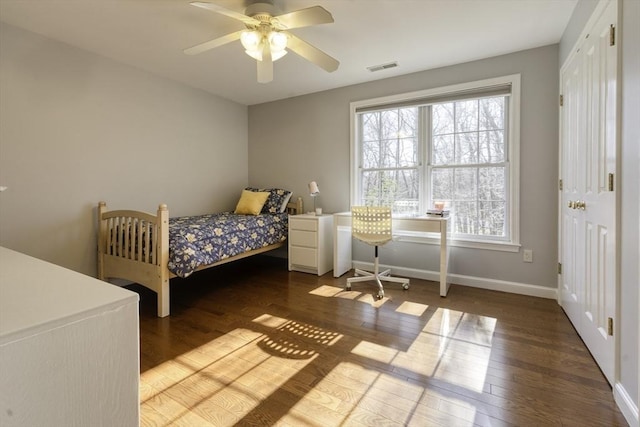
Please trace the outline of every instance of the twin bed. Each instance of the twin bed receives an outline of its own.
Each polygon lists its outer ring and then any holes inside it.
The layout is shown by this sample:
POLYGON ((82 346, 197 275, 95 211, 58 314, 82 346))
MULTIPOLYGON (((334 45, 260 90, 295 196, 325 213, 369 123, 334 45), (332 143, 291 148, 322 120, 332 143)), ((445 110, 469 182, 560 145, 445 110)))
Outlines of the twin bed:
POLYGON ((120 210, 108 211, 104 201, 98 204, 98 278, 102 280, 113 278, 125 279, 145 286, 157 293, 158 317, 168 316, 170 312, 169 278, 186 277, 197 271, 275 249, 284 245, 288 234, 288 215, 303 214, 302 197, 290 202, 291 193, 285 190, 248 188, 242 193, 269 193, 263 206, 249 214, 238 214, 230 212, 186 217, 169 218, 168 207, 161 203, 155 215, 131 210, 120 210))

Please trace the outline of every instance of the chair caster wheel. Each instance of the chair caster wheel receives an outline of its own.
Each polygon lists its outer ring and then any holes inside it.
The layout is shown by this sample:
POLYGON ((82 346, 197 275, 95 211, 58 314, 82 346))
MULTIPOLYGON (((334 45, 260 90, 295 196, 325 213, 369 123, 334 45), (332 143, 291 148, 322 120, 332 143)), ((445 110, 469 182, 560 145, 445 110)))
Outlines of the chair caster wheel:
POLYGON ((349 291, 351 290, 351 286, 349 285, 348 285, 344 287, 345 291, 349 291))
POLYGON ((380 300, 384 298, 384 293, 381 292, 377 294, 377 299, 380 300))
POLYGON ((402 285, 402 286, 404 290, 408 290, 409 288, 409 284, 407 283, 405 284, 402 285))

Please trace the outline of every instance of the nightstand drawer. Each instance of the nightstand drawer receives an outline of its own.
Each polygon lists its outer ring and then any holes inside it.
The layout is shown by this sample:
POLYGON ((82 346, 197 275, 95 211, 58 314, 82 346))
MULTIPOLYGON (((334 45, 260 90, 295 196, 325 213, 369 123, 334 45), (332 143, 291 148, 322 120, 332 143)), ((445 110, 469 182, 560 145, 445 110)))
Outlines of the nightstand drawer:
POLYGON ((290 263, 294 265, 313 268, 317 268, 317 251, 316 249, 301 247, 296 247, 295 250, 289 253, 290 263))
POLYGON ((291 245, 307 247, 313 248, 317 248, 317 232, 312 231, 291 230, 289 237, 291 240, 291 245))
POLYGON ((289 219, 289 226, 290 230, 317 231, 318 227, 317 221, 313 220, 298 219, 291 217, 289 219))

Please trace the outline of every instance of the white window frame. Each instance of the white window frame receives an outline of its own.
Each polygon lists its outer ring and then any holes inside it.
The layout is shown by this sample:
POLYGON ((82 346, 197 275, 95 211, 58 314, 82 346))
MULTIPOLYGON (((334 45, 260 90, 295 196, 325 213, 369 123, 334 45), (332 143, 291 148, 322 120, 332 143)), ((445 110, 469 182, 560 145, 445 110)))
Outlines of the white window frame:
MULTIPOLYGON (((389 96, 359 101, 350 103, 350 162, 351 166, 350 181, 350 196, 351 206, 360 204, 359 196, 361 192, 360 172, 362 164, 359 136, 357 110, 365 108, 383 107, 387 105, 411 102, 420 99, 442 97, 467 92, 471 93, 490 87, 507 85, 511 86, 507 112, 508 126, 507 149, 507 191, 509 200, 508 219, 507 217, 510 240, 498 240, 494 238, 478 236, 466 237, 452 237, 449 241, 452 246, 514 252, 518 252, 520 248, 519 178, 520 174, 520 108, 521 78, 520 73, 494 78, 389 96)), ((426 211, 428 200, 426 189, 429 163, 427 158, 429 146, 424 137, 420 136, 419 147, 419 162, 418 169, 420 177, 420 212, 426 211)), ((406 232, 397 231, 394 235, 394 240, 431 244, 439 244, 439 239, 426 233, 406 232)))

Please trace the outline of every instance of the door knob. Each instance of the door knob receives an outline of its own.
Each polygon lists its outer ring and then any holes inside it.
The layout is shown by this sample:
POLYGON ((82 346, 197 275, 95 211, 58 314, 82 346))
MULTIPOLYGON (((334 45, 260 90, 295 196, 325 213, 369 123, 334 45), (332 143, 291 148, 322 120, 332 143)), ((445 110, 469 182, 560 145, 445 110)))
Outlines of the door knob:
POLYGON ((586 203, 583 201, 576 201, 575 206, 578 209, 585 210, 586 208, 586 203))

